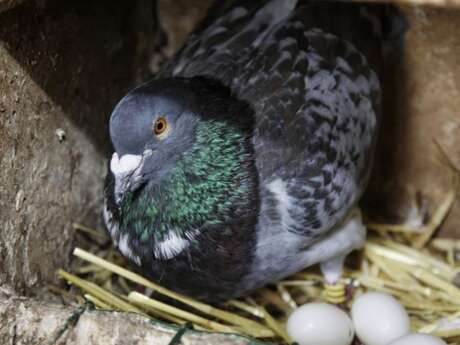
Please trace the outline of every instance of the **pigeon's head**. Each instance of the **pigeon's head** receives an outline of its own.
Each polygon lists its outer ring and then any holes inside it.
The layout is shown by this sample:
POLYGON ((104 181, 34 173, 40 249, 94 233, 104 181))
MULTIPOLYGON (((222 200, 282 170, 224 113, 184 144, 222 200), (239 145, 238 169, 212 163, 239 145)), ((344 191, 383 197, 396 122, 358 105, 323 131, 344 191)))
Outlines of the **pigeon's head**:
POLYGON ((157 80, 144 84, 127 94, 118 104, 111 115, 109 128, 111 140, 115 151, 110 164, 113 174, 134 172, 137 168, 137 175, 142 174, 144 178, 159 178, 170 169, 172 164, 193 144, 196 126, 199 122, 196 100, 193 94, 187 91, 186 83, 172 80, 157 80), (142 167, 142 172, 138 169, 142 167))
POLYGON ((115 150, 110 165, 112 172, 118 179, 125 181, 125 188, 134 189, 145 182, 158 183, 167 177, 181 159, 195 155, 194 163, 203 164, 207 162, 199 162, 197 158, 213 160, 224 159, 228 157, 207 157, 209 146, 221 146, 221 150, 213 151, 226 152, 228 148, 236 145, 238 140, 244 140, 251 136, 252 117, 246 104, 235 100, 228 89, 215 82, 201 78, 172 78, 168 79, 155 79, 138 87, 127 94, 114 109, 110 119, 110 136, 115 150))
POLYGON ((233 217, 245 219, 254 213, 250 205, 257 205, 257 177, 252 146, 252 115, 245 103, 235 100, 229 90, 212 81, 200 78, 182 79, 173 78, 153 80, 135 89, 122 99, 113 112, 110 121, 110 135, 115 150, 109 167, 114 176, 114 198, 124 218, 118 229, 123 233, 118 241, 120 249, 127 257, 149 258, 154 257, 160 259, 170 259, 182 252, 204 227, 223 227, 233 217))

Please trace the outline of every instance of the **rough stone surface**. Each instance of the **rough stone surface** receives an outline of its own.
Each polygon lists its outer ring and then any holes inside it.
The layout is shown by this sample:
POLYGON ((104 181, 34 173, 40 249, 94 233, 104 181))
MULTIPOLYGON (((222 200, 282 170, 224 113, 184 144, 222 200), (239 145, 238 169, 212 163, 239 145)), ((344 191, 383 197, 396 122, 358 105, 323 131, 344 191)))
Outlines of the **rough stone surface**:
MULTIPOLYGON (((30 345, 52 344, 57 345, 108 345, 112 344, 153 345, 168 345, 177 330, 157 323, 152 323, 148 318, 133 314, 92 310, 83 310, 77 306, 71 307, 66 307, 56 304, 40 302, 32 299, 2 296, 0 294, 0 338, 1 344, 30 345)), ((239 336, 216 334, 206 334, 193 331, 187 331, 182 338, 181 344, 188 345, 206 345, 210 344, 231 345, 253 345, 262 344, 239 336)))
POLYGON ((101 188, 109 145, 106 123, 111 110, 119 98, 145 74, 148 54, 139 50, 148 38, 150 28, 139 13, 150 13, 148 7, 151 1, 72 1, 48 1, 39 6, 34 2, 28 2, 0 14, 0 265, 0 284, 8 283, 21 293, 29 293, 40 283, 53 281, 55 268, 68 264, 74 236, 71 226, 72 222, 79 221, 94 225, 99 220, 101 188))
MULTIPOLYGON (((378 152, 373 178, 366 199, 370 210, 386 222, 414 221, 414 215, 422 220, 431 214, 452 187, 451 171, 440 163, 440 155, 436 140, 455 166, 460 169, 460 35, 456 34, 460 20, 460 9, 444 9, 413 7, 402 7, 409 20, 410 27, 405 40, 405 52, 401 63, 387 73, 386 96, 387 105, 392 104, 385 110, 378 152)), ((460 237, 460 200, 458 197, 439 235, 460 237)))

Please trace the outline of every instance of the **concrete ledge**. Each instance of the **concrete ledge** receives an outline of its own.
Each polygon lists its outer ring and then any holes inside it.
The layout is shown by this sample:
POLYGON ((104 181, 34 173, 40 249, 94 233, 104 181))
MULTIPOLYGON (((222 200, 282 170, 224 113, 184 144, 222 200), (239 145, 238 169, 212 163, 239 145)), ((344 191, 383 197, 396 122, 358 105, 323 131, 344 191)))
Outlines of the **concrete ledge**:
MULTIPOLYGON (((133 314, 82 309, 77 306, 74 307, 42 302, 25 298, 0 296, 0 338, 2 344, 31 345, 53 344, 58 345, 98 345, 121 344, 154 345, 167 345, 176 333, 176 329, 162 324, 155 324, 148 318, 133 314)), ((187 331, 182 338, 181 344, 194 345, 209 345, 213 344, 226 345, 264 345, 239 336, 233 335, 203 333, 192 331, 187 331)))

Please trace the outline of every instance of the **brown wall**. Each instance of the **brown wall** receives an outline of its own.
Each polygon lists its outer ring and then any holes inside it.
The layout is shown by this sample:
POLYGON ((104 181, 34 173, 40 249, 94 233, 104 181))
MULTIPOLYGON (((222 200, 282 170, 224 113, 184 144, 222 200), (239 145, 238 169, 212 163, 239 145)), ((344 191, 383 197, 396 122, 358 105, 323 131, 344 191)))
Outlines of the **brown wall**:
MULTIPOLYGON (((386 90, 386 104, 378 154, 373 177, 366 200, 370 212, 374 213, 374 218, 380 217, 384 221, 403 221, 414 207, 418 207, 422 217, 428 217, 452 187, 451 172, 439 163, 440 154, 435 142, 436 140, 453 163, 460 169, 460 9, 425 8, 406 6, 402 8, 409 19, 410 27, 405 40, 404 55, 400 64, 387 71, 386 90)), ((442 230, 442 235, 460 237, 460 200, 458 197, 442 230)))
POLYGON ((0 15, 0 284, 8 282, 21 292, 30 292, 39 282, 52 280, 56 267, 67 265, 74 242, 74 234, 70 224, 75 221, 97 224, 99 217, 102 184, 109 145, 106 127, 108 116, 116 101, 146 73, 147 54, 137 48, 146 45, 150 28, 139 13, 151 13, 147 5, 151 1, 71 1, 26 2, 0 15), (56 132, 59 128, 65 132, 65 139, 60 141, 56 132))

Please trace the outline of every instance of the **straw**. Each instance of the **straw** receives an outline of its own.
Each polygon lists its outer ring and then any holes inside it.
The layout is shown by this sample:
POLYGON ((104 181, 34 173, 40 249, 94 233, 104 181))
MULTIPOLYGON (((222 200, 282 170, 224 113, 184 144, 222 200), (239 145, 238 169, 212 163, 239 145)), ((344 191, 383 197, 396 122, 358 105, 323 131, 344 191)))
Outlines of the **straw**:
POLYGON ((74 255, 84 260, 92 263, 104 268, 129 280, 152 289, 161 294, 177 300, 198 310, 204 313, 228 322, 232 324, 240 326, 249 334, 257 336, 259 334, 268 334, 268 329, 259 323, 232 313, 217 308, 172 291, 150 281, 139 275, 96 256, 77 247, 74 251, 74 255))
POLYGON ((194 323, 200 325, 218 332, 223 332, 236 333, 235 329, 225 325, 209 320, 191 313, 155 300, 137 292, 132 292, 128 295, 128 299, 138 305, 147 307, 148 309, 152 309, 156 311, 160 311, 194 323))
MULTIPOLYGON (((191 321, 197 330, 228 333, 236 333, 257 338, 268 339, 275 344, 287 344, 291 342, 285 328, 286 319, 297 306, 316 300, 322 300, 325 282, 322 276, 313 269, 305 270, 272 285, 258 290, 252 295, 243 299, 231 300, 220 306, 209 305, 166 288, 129 270, 120 255, 114 251, 93 248, 97 255, 76 247, 73 254, 86 262, 74 270, 80 275, 84 275, 85 279, 62 270, 57 271, 59 276, 84 291, 84 297, 100 309, 132 312, 180 325, 191 321), (160 294, 157 299, 132 291, 136 283, 160 294), (178 303, 173 305, 167 303, 160 296, 169 297, 178 303), (269 313, 273 306, 278 310, 276 314, 269 313)), ((367 291, 380 291, 392 294, 407 310, 410 317, 412 329, 442 337, 452 344, 460 343, 460 289, 453 283, 459 273, 458 259, 460 251, 460 239, 433 239, 433 235, 445 219, 457 195, 457 187, 447 193, 426 223, 417 228, 404 224, 379 224, 372 221, 366 225, 375 232, 368 237, 360 259, 360 265, 345 269, 345 284, 353 287, 355 297, 367 291)), ((74 224, 75 228, 94 237, 108 239, 104 234, 80 224, 74 224)), ((65 298, 83 298, 55 287, 49 289, 65 298)), ((458 187, 458 176, 456 172, 454 185, 458 187)), ((352 301, 347 301, 344 305, 349 307, 352 301)))

